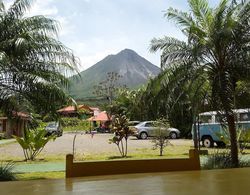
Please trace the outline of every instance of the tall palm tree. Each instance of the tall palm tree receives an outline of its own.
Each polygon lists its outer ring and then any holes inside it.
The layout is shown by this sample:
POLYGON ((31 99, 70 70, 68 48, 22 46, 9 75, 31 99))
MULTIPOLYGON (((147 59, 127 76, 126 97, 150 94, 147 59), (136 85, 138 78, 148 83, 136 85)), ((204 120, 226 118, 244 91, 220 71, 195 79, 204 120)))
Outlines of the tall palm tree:
POLYGON ((238 149, 237 145, 235 120, 233 111, 234 105, 234 95, 236 83, 239 79, 247 78, 250 69, 249 65, 250 25, 249 27, 250 9, 250 5, 249 1, 243 1, 237 4, 237 1, 221 0, 216 8, 210 8, 207 0, 189 0, 190 13, 181 11, 171 8, 168 9, 165 15, 168 19, 172 20, 176 23, 187 38, 187 41, 181 41, 175 38, 167 37, 158 39, 154 38, 151 42, 151 51, 162 50, 161 63, 162 68, 168 68, 174 65, 184 69, 192 69, 192 74, 194 79, 198 78, 205 75, 211 86, 212 92, 212 99, 213 107, 217 110, 223 110, 227 121, 230 135, 231 147, 231 154, 233 166, 238 168, 238 149))
MULTIPOLYGON (((68 84, 67 76, 76 71, 78 62, 71 50, 64 46, 57 38, 58 28, 59 24, 55 20, 41 16, 25 17, 25 12, 31 8, 32 0, 15 0, 8 10, 6 9, 4 3, 0 0, 0 85, 0 108, 5 108, 8 102, 12 106, 10 99, 14 98, 16 102, 22 103, 24 99, 34 105, 42 104, 44 109, 50 110, 53 109, 55 110, 54 103, 60 100, 62 103, 67 97, 66 95, 60 87, 68 84)), ((7 110, 11 110, 10 108, 6 108, 7 110)))
POLYGON ((205 76, 201 76, 194 79, 192 74, 192 70, 190 67, 189 69, 173 65, 167 69, 163 70, 157 77, 150 81, 144 93, 144 100, 146 101, 145 108, 147 112, 149 118, 151 114, 151 119, 156 119, 162 117, 167 117, 171 126, 173 126, 181 130, 181 134, 184 136, 189 136, 190 130, 195 118, 193 120, 192 116, 198 112, 203 111, 204 107, 204 99, 207 99, 207 95, 210 89, 207 86, 207 82, 204 82, 205 76))

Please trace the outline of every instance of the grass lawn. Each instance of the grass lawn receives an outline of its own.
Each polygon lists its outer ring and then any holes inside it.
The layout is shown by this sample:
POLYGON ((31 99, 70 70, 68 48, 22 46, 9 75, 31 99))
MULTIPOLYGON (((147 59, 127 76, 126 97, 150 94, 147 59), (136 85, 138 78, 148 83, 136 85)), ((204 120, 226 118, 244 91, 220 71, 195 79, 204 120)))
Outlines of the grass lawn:
POLYGON ((30 180, 51 179, 61 179, 65 178, 65 172, 34 172, 30 173, 26 173, 16 174, 17 178, 17 180, 30 180))

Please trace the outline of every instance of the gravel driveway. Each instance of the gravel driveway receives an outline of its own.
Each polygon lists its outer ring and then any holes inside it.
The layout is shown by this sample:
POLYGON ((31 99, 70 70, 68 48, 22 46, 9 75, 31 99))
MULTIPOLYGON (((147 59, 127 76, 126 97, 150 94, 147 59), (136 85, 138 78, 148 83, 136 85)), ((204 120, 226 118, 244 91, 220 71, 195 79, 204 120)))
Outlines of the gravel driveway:
MULTIPOLYGON (((118 154, 117 147, 113 144, 109 144, 108 141, 113 135, 111 134, 95 134, 92 138, 90 134, 83 134, 85 135, 77 134, 75 142, 76 153, 82 153, 86 155, 90 154, 111 153, 118 154)), ((59 137, 54 141, 50 141, 45 147, 41 154, 52 155, 58 154, 59 155, 65 155, 72 152, 73 148, 73 141, 75 134, 69 133, 65 133, 63 136, 59 137)), ((8 156, 23 157, 23 152, 21 148, 18 143, 11 143, 7 145, 0 146, 0 154, 4 156, 8 156)), ((133 137, 129 137, 129 153, 137 149, 148 148, 152 148, 152 144, 151 140, 138 140, 133 137)), ((192 140, 187 140, 179 139, 177 140, 171 140, 172 145, 192 145, 192 140)))

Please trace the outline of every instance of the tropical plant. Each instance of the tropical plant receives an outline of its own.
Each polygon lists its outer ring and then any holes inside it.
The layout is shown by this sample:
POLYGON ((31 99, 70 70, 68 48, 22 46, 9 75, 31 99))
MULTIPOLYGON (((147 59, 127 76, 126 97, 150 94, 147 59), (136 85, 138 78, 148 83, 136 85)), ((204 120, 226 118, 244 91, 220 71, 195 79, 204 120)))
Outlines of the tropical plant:
POLYGON ((112 129, 114 133, 114 137, 110 139, 109 138, 109 143, 113 143, 117 145, 119 151, 122 157, 126 157, 127 156, 127 152, 128 140, 129 136, 133 133, 128 126, 128 120, 126 116, 124 115, 116 115, 113 122, 112 123, 112 129))
POLYGON ((1 32, 0 37, 0 108, 6 113, 11 115, 11 110, 25 110, 30 111, 31 106, 36 107, 35 111, 54 112, 57 110, 58 106, 65 102, 68 97, 60 86, 67 86, 68 82, 67 76, 75 72, 78 63, 72 52, 59 41, 57 40, 58 24, 55 20, 39 15, 40 16, 25 17, 25 13, 31 8, 32 0, 15 0, 13 4, 7 10, 2 0, 0 3, 0 28, 1 32))
POLYGON ((153 139, 152 141, 154 145, 153 144, 153 148, 154 150, 159 149, 160 155, 161 156, 163 156, 163 152, 165 147, 169 145, 170 145, 170 143, 167 137, 166 136, 166 132, 165 134, 166 129, 165 128, 169 128, 170 127, 169 124, 162 119, 156 121, 159 122, 163 124, 164 124, 164 129, 161 128, 163 127, 158 127, 160 128, 156 129, 156 135, 153 139))
POLYGON ((175 38, 167 37, 158 39, 154 38, 151 42, 151 51, 162 50, 161 61, 162 68, 177 67, 177 70, 182 69, 188 71, 184 74, 191 74, 190 83, 204 76, 204 81, 208 81, 211 88, 211 102, 214 109, 223 111, 226 117, 229 129, 231 146, 231 153, 232 163, 234 167, 238 167, 239 163, 238 158, 238 148, 237 144, 235 120, 233 111, 234 105, 235 90, 237 81, 243 79, 248 79, 250 56, 249 58, 250 28, 249 22, 250 14, 250 5, 249 1, 244 1, 240 3, 234 1, 222 0, 216 8, 210 8, 207 0, 188 0, 191 11, 190 13, 179 11, 170 7, 165 15, 169 19, 174 21, 180 28, 183 33, 187 37, 187 41, 181 41, 175 38))
POLYGON ((10 163, 4 163, 6 164, 1 163, 0 168, 0 181, 11 181, 16 180, 16 177, 14 172, 13 174, 14 163, 12 162, 8 162, 10 163))
POLYGON ((25 159, 26 160, 35 160, 36 156, 42 151, 47 143, 51 140, 55 140, 56 136, 57 135, 47 135, 47 133, 44 128, 45 127, 40 127, 36 129, 25 129, 24 132, 23 137, 13 136, 19 144, 22 147, 25 159))
POLYGON ((117 93, 117 95, 111 107, 111 112, 115 114, 124 114, 131 120, 141 120, 148 119, 145 117, 146 113, 143 100, 142 101, 142 96, 145 90, 145 87, 142 87, 136 90, 123 89, 123 88, 118 90, 117 93))
POLYGON ((202 164, 203 169, 216 169, 231 168, 232 166, 232 161, 231 156, 229 151, 225 151, 221 152, 220 150, 216 150, 216 151, 207 157, 204 161, 203 166, 202 164))
POLYGON ((249 148, 250 140, 250 132, 248 129, 247 131, 241 130, 239 136, 238 140, 240 153, 243 154, 245 154, 245 149, 248 149, 249 148))

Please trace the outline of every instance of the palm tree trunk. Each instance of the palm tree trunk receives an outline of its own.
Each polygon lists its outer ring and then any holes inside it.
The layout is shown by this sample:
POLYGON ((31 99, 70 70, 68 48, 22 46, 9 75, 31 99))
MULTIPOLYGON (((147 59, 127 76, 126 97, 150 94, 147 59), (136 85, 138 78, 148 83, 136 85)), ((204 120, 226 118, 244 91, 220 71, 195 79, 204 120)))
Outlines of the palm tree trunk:
POLYGON ((235 168, 239 167, 238 150, 237 138, 235 122, 234 115, 227 112, 226 114, 229 130, 230 136, 231 150, 232 166, 235 168))

